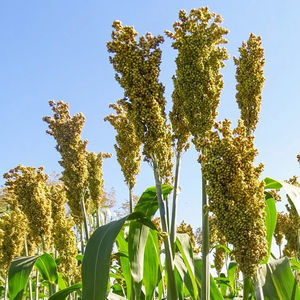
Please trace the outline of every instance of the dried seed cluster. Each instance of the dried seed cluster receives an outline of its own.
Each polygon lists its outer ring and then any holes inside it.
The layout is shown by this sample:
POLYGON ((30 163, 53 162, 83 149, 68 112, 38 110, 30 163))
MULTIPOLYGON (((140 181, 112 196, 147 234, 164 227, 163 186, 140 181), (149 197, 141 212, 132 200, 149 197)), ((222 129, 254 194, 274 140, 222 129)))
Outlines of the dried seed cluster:
POLYGON ((136 40, 137 33, 132 26, 122 26, 121 21, 113 21, 112 41, 107 43, 107 50, 114 55, 109 58, 116 72, 116 79, 124 90, 125 101, 129 104, 127 107, 138 138, 144 144, 143 151, 146 161, 157 160, 160 175, 162 180, 168 180, 172 175, 172 137, 170 128, 166 125, 165 104, 166 101, 163 95, 164 91, 164 86, 159 82, 158 78, 160 70, 161 56, 161 51, 159 46, 163 41, 163 36, 156 37, 149 33, 136 40))
POLYGON ((267 254, 266 228, 264 220, 265 216, 265 208, 264 183, 259 180, 259 176, 263 169, 262 163, 258 167, 254 167, 254 159, 258 152, 254 147, 253 136, 247 134, 247 128, 243 125, 243 121, 239 120, 238 127, 231 132, 230 125, 230 121, 225 119, 222 123, 217 123, 216 126, 217 131, 211 132, 208 138, 208 143, 206 147, 206 155, 200 155, 199 160, 202 164, 202 168, 203 174, 208 182, 207 191, 209 199, 209 208, 217 218, 217 225, 219 229, 224 235, 228 242, 234 246, 233 253, 244 275, 250 277, 256 274, 256 267, 267 254))
POLYGON ((184 221, 182 221, 180 225, 177 227, 176 232, 179 233, 187 233, 189 235, 191 244, 193 249, 193 252, 197 254, 200 250, 196 245, 196 239, 194 234, 193 231, 192 227, 184 221))
POLYGON ((247 42, 243 42, 241 47, 239 48, 240 56, 239 58, 234 57, 234 62, 237 67, 236 70, 236 77, 237 83, 236 87, 237 91, 236 97, 238 105, 241 111, 241 118, 244 122, 245 126, 249 129, 250 132, 255 130, 259 117, 262 96, 261 95, 265 79, 263 75, 263 67, 265 63, 264 54, 264 50, 261 44, 261 37, 251 33, 247 42))
POLYGON ((141 143, 140 139, 138 139, 133 122, 130 119, 128 108, 128 104, 124 99, 117 101, 117 104, 110 104, 110 107, 115 110, 116 114, 111 114, 104 119, 110 122, 117 132, 116 139, 117 144, 114 145, 116 152, 118 161, 120 165, 127 185, 131 190, 135 185, 136 181, 136 177, 138 174, 140 169, 141 155, 140 156, 141 148, 141 143))
POLYGON ((57 143, 56 148, 61 155, 62 159, 59 163, 64 169, 62 173, 62 179, 65 185, 67 194, 68 202, 71 212, 76 224, 79 225, 83 219, 81 205, 81 200, 84 196, 87 188, 88 170, 88 163, 86 157, 86 149, 87 141, 82 141, 81 134, 85 119, 82 113, 77 114, 71 117, 68 104, 61 101, 55 102, 50 100, 49 105, 54 113, 54 117, 44 117, 43 119, 49 126, 47 133, 53 136, 57 143))
MULTIPOLYGON (((199 138, 203 138, 213 125, 217 112, 216 110, 219 103, 220 96, 223 86, 222 76, 219 71, 224 65, 224 60, 228 59, 226 48, 218 46, 227 42, 224 37, 229 31, 219 25, 222 21, 221 16, 210 12, 207 6, 199 9, 191 9, 189 16, 184 9, 179 11, 179 21, 173 24, 174 34, 170 31, 166 31, 167 36, 173 39, 173 48, 178 50, 178 55, 176 59, 177 68, 174 80, 175 86, 175 93, 173 97, 181 104, 176 104, 176 108, 182 104, 189 126, 189 130, 194 137, 193 141, 197 149, 200 151, 199 138)), ((185 136, 187 134, 184 127, 180 135, 185 136)))

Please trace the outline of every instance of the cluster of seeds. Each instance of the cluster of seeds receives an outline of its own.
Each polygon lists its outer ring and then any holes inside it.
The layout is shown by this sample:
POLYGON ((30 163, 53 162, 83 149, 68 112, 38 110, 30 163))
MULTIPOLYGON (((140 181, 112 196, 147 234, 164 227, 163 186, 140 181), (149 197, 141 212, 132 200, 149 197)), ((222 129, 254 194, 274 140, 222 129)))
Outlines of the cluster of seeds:
POLYGON ((66 213, 66 207, 67 199, 65 189, 62 184, 52 184, 48 186, 48 196, 51 201, 52 205, 53 227, 53 239, 55 248, 59 255, 60 261, 58 265, 59 271, 63 273, 65 277, 69 279, 73 279, 77 275, 79 271, 77 267, 77 261, 76 257, 78 253, 77 241, 73 228, 75 224, 71 216, 68 217, 66 213))
POLYGON ((274 233, 275 240, 277 245, 281 247, 285 233, 290 229, 291 225, 291 221, 288 214, 287 213, 279 212, 277 214, 277 218, 276 227, 274 233))
POLYGON ((136 181, 136 177, 139 172, 140 168, 141 156, 140 154, 141 150, 141 142, 138 138, 136 134, 134 125, 130 118, 128 108, 127 108, 129 104, 124 99, 117 101, 117 104, 111 104, 110 107, 114 109, 116 113, 116 115, 111 114, 104 119, 110 122, 117 132, 116 139, 117 144, 114 145, 116 152, 118 161, 121 167, 126 183, 131 191, 135 185, 136 181))
POLYGON ((256 274, 256 267, 267 254, 266 228, 264 219, 265 213, 264 183, 258 179, 263 169, 262 163, 258 167, 254 167, 254 159, 258 152, 254 147, 253 136, 247 134, 247 128, 243 125, 243 121, 239 120, 238 127, 231 132, 230 125, 230 121, 225 119, 222 123, 217 123, 216 126, 217 131, 210 132, 205 155, 200 155, 199 160, 202 164, 202 171, 205 178, 208 182, 207 191, 209 198, 209 208, 217 218, 217 225, 219 229, 224 235, 229 244, 233 245, 233 253, 244 275, 250 277, 256 274))
POLYGON ((76 224, 80 225, 83 219, 82 213, 81 201, 85 194, 87 188, 88 170, 88 164, 86 156, 86 149, 87 141, 81 141, 81 134, 85 119, 82 113, 77 114, 71 118, 69 111, 69 105, 59 100, 56 104, 53 100, 48 103, 54 113, 54 117, 44 117, 43 119, 49 126, 47 133, 53 136, 57 142, 56 148, 61 155, 62 159, 59 163, 64 169, 62 173, 62 179, 66 188, 68 202, 71 212, 76 224))
MULTIPOLYGON (((167 35, 174 40, 172 47, 178 50, 178 55, 176 59, 177 68, 176 73, 176 77, 174 77, 175 93, 172 98, 176 100, 176 109, 181 105, 183 107, 186 118, 188 122, 189 131, 194 137, 193 141, 197 149, 200 150, 199 139, 205 136, 207 132, 213 125, 217 112, 220 96, 223 86, 222 76, 219 71, 224 65, 224 60, 228 59, 226 48, 218 46, 227 42, 224 37, 229 31, 219 25, 222 21, 221 16, 210 12, 207 7, 197 9, 191 9, 189 16, 184 9, 179 11, 179 21, 173 24, 174 32, 166 31, 167 35)), ((184 143, 188 132, 184 129, 176 134, 185 137, 183 140, 184 143)))
MULTIPOLYGON (((217 225, 217 221, 216 217, 212 215, 212 216, 209 217, 210 239, 210 248, 212 248, 218 245, 220 245, 227 246, 227 242, 225 237, 224 235, 219 229, 217 225)), ((214 255, 214 265, 219 275, 221 272, 222 268, 223 268, 226 256, 226 250, 222 247, 217 246, 215 250, 214 255)))
POLYGON ((91 201, 93 205, 93 209, 97 210, 103 205, 105 201, 104 196, 104 184, 102 167, 103 165, 103 158, 110 158, 112 154, 108 153, 104 153, 100 152, 97 154, 93 152, 89 152, 88 154, 87 152, 88 170, 88 182, 89 194, 91 201))
POLYGON ((193 231, 192 227, 184 221, 182 221, 180 225, 177 227, 176 232, 179 233, 187 233, 189 236, 193 251, 195 254, 199 253, 200 249, 197 247, 196 243, 196 239, 194 234, 193 231))
POLYGON ((32 167, 27 167, 21 165, 4 174, 6 188, 8 192, 14 195, 12 205, 13 210, 20 209, 26 216, 28 220, 29 232, 30 237, 39 245, 43 245, 43 250, 49 249, 52 241, 52 231, 53 225, 51 207, 51 202, 47 195, 46 184, 48 177, 43 171, 42 167, 37 169, 32 167))
POLYGON ((160 70, 161 56, 161 51, 159 46, 163 41, 162 35, 156 37, 149 33, 136 40, 137 33, 132 26, 122 26, 121 21, 113 21, 112 41, 107 43, 108 51, 114 55, 109 58, 116 72, 116 79, 124 90, 124 101, 128 103, 127 108, 135 130, 137 137, 144 145, 143 152, 146 161, 152 162, 157 161, 161 180, 168 181, 172 176, 172 136, 170 128, 166 125, 165 104, 166 101, 163 95, 164 91, 164 86, 159 82, 158 78, 160 70))
POLYGON ((259 117, 262 96, 261 95, 265 79, 263 73, 263 67, 265 63, 264 54, 264 50, 261 44, 261 37, 251 33, 247 42, 243 42, 241 47, 239 48, 240 56, 239 58, 234 57, 234 62, 237 67, 236 72, 237 85, 236 86, 237 92, 236 97, 238 105, 241 111, 241 117, 244 121, 245 126, 249 129, 250 132, 255 130, 259 117))

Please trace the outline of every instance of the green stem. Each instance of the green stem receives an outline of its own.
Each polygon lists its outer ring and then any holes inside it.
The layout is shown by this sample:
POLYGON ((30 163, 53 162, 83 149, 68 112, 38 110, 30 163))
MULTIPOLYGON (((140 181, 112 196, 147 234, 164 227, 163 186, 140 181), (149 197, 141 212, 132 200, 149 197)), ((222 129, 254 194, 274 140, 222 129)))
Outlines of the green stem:
POLYGON ((8 276, 7 274, 5 281, 5 285, 4 296, 4 300, 8 300, 8 276))
POLYGON ((244 273, 243 276, 243 282, 244 280, 243 289, 243 300, 248 300, 251 288, 251 278, 247 277, 244 276, 244 273))
POLYGON ((99 208, 97 208, 96 211, 97 226, 97 228, 99 228, 101 223, 100 220, 99 208))
POLYGON ((171 246, 169 233, 167 227, 167 223, 165 209, 163 200, 161 183, 158 172, 158 167, 156 162, 153 158, 153 164, 154 174, 156 185, 156 189, 159 208, 160 213, 161 223, 163 231, 167 233, 167 235, 164 240, 165 252, 166 257, 166 261, 168 280, 167 299, 169 300, 173 300, 177 299, 177 290, 175 278, 173 259, 171 246))
MULTIPOLYGON (((28 285, 29 289, 29 299, 32 300, 33 300, 32 287, 32 285, 31 276, 29 275, 28 285)), ((28 246, 26 237, 25 235, 24 245, 25 243, 24 247, 25 245, 25 255, 28 256, 29 256, 28 250, 28 246)))
POLYGON ((83 218, 85 234, 86 242, 90 239, 89 238, 88 223, 86 211, 84 198, 84 194, 82 192, 81 199, 81 205, 83 218))
POLYGON ((169 206, 169 201, 168 196, 165 200, 166 204, 166 213, 167 225, 166 223, 167 227, 167 232, 170 232, 170 221, 169 206))
POLYGON ((179 174, 180 170, 181 154, 180 152, 177 152, 176 158, 175 177, 174 181, 173 198, 172 212, 171 227, 171 234, 170 232, 171 238, 172 247, 173 255, 175 251, 176 235, 176 224, 177 208, 178 190, 179 174))
POLYGON ((206 181, 204 177, 202 175, 202 272, 201 295, 201 299, 204 300, 210 300, 210 283, 209 262, 209 227, 208 208, 207 210, 208 204, 206 190, 206 181))
POLYGON ((39 273, 37 269, 36 272, 36 279, 35 294, 35 300, 39 300, 39 273))
POLYGON ((133 188, 129 187, 129 198, 130 212, 131 214, 133 211, 133 200, 132 193, 132 189, 133 188))

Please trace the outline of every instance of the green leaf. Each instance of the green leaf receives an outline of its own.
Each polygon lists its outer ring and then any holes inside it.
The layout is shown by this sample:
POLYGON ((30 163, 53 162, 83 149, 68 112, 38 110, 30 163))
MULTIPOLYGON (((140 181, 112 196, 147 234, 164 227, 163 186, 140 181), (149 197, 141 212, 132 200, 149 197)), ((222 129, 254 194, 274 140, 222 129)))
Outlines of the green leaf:
POLYGON ((63 289, 67 288, 67 286, 65 282, 61 273, 58 273, 58 280, 57 282, 59 290, 63 290, 63 289))
POLYGON ((121 230, 118 235, 116 239, 117 246, 120 253, 121 252, 123 253, 127 256, 120 256, 120 261, 122 272, 123 275, 126 283, 127 299, 130 299, 131 295, 131 274, 129 261, 128 252, 128 244, 124 237, 124 232, 125 231, 121 230))
POLYGON ((144 260, 143 281, 145 288, 145 300, 149 300, 153 299, 153 297, 158 280, 159 276, 160 253, 159 251, 158 236, 156 231, 150 230, 147 241, 145 251, 144 260))
POLYGON ((82 300, 104 300, 106 296, 108 281, 109 277, 110 259, 113 245, 117 236, 128 217, 127 216, 117 221, 114 221, 98 228, 91 237, 88 242, 82 264, 82 300))
POLYGON ((283 187, 289 197, 293 203, 296 209, 299 216, 300 216, 300 187, 284 182, 282 182, 283 187))
POLYGON ((195 278, 195 274, 193 256, 193 251, 188 234, 181 234, 179 233, 175 236, 177 236, 176 243, 176 245, 180 252, 185 265, 186 266, 188 275, 191 282, 191 287, 187 286, 191 295, 193 299, 197 299, 198 295, 198 291, 196 282, 195 278))
POLYGON ((274 189, 278 190, 281 189, 282 185, 280 182, 268 177, 266 177, 265 179, 264 177, 265 187, 263 188, 268 189, 274 189))
POLYGON ((268 254, 266 258, 260 264, 264 264, 268 262, 270 257, 271 251, 272 242, 273 234, 275 230, 277 219, 277 213, 274 198, 266 197, 265 204, 266 202, 265 210, 266 214, 265 218, 266 230, 267 234, 266 238, 268 243, 268 254))
POLYGON ((13 260, 10 266, 8 275, 9 295, 9 299, 13 300, 17 300, 21 299, 28 281, 28 278, 36 261, 39 257, 40 256, 30 256, 28 257, 20 257, 13 260))
MULTIPOLYGON (((212 276, 210 274, 210 300, 222 300, 224 299, 214 280, 212 276)), ((201 290, 202 269, 202 260, 200 259, 194 259, 195 272, 196 276, 196 281, 199 288, 201 290)))
POLYGON ((293 274, 291 269, 289 259, 287 257, 280 259, 271 261, 267 264, 261 265, 258 271, 258 282, 260 286, 262 286, 264 297, 265 300, 281 300, 285 299, 294 300, 300 299, 300 291, 299 286, 296 279, 293 274))
POLYGON ((49 283, 53 285, 53 284, 57 283, 58 279, 57 268, 54 258, 49 254, 45 253, 38 258, 35 264, 35 266, 38 270, 42 276, 44 280, 48 281, 49 283))
POLYGON ((234 293, 235 291, 235 271, 236 273, 237 263, 234 261, 232 261, 229 263, 227 275, 230 282, 231 291, 234 293))
POLYGON ((57 292, 51 296, 50 296, 48 300, 65 300, 67 296, 73 292, 78 291, 80 291, 82 287, 82 285, 83 284, 79 283, 77 284, 76 284, 64 289, 57 292))

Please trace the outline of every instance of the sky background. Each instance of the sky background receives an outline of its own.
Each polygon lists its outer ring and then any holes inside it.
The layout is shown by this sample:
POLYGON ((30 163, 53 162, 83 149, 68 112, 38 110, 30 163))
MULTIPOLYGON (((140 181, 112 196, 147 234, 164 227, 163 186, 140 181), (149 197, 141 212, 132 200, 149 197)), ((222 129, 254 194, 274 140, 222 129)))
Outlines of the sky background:
MULTIPOLYGON (((243 40, 247 40, 251 32, 261 35, 266 58, 265 71, 266 82, 264 88, 260 119, 256 132, 256 146, 260 152, 257 161, 266 164, 262 178, 267 176, 281 181, 295 175, 299 175, 299 166, 295 157, 300 151, 300 103, 299 99, 300 77, 299 37, 300 21, 299 15, 300 2, 295 0, 285 1, 232 0, 220 1, 180 1, 176 0, 152 1, 79 1, 71 0, 25 1, 3 0, 0 3, 0 136, 1 140, 0 155, 0 186, 5 183, 1 175, 19 164, 30 166, 44 166, 47 173, 60 172, 59 155, 56 151, 54 139, 45 133, 47 126, 42 120, 43 116, 52 115, 48 103, 49 99, 62 100, 70 104, 71 115, 81 112, 87 117, 82 137, 89 140, 88 150, 96 152, 111 152, 114 156, 104 162, 105 189, 109 191, 114 187, 118 204, 127 200, 127 189, 113 149, 115 133, 111 125, 103 120, 111 111, 107 105, 123 97, 123 92, 114 78, 114 71, 108 60, 106 42, 110 40, 112 22, 116 19, 121 20, 124 25, 133 25, 141 35, 149 31, 156 35, 163 34, 165 29, 172 29, 172 25, 178 18, 178 10, 208 6, 210 10, 222 15, 224 20, 224 27, 230 30, 227 47, 230 57, 222 71, 224 75, 224 88, 220 102, 218 120, 229 118, 235 126, 240 113, 235 100, 235 70, 232 57, 238 54, 238 50, 243 40)), ((201 225, 201 178, 200 165, 196 162, 197 154, 192 147, 183 157, 180 183, 182 190, 179 198, 178 221, 185 220, 195 228, 201 225)), ((175 71, 175 63, 176 51, 171 48, 171 41, 167 38, 162 47, 162 61, 160 79, 166 87, 167 111, 171 109, 172 102, 170 97, 173 87, 171 78, 175 71)), ((148 187, 155 184, 150 166, 143 162, 134 193, 139 194, 148 187)))

